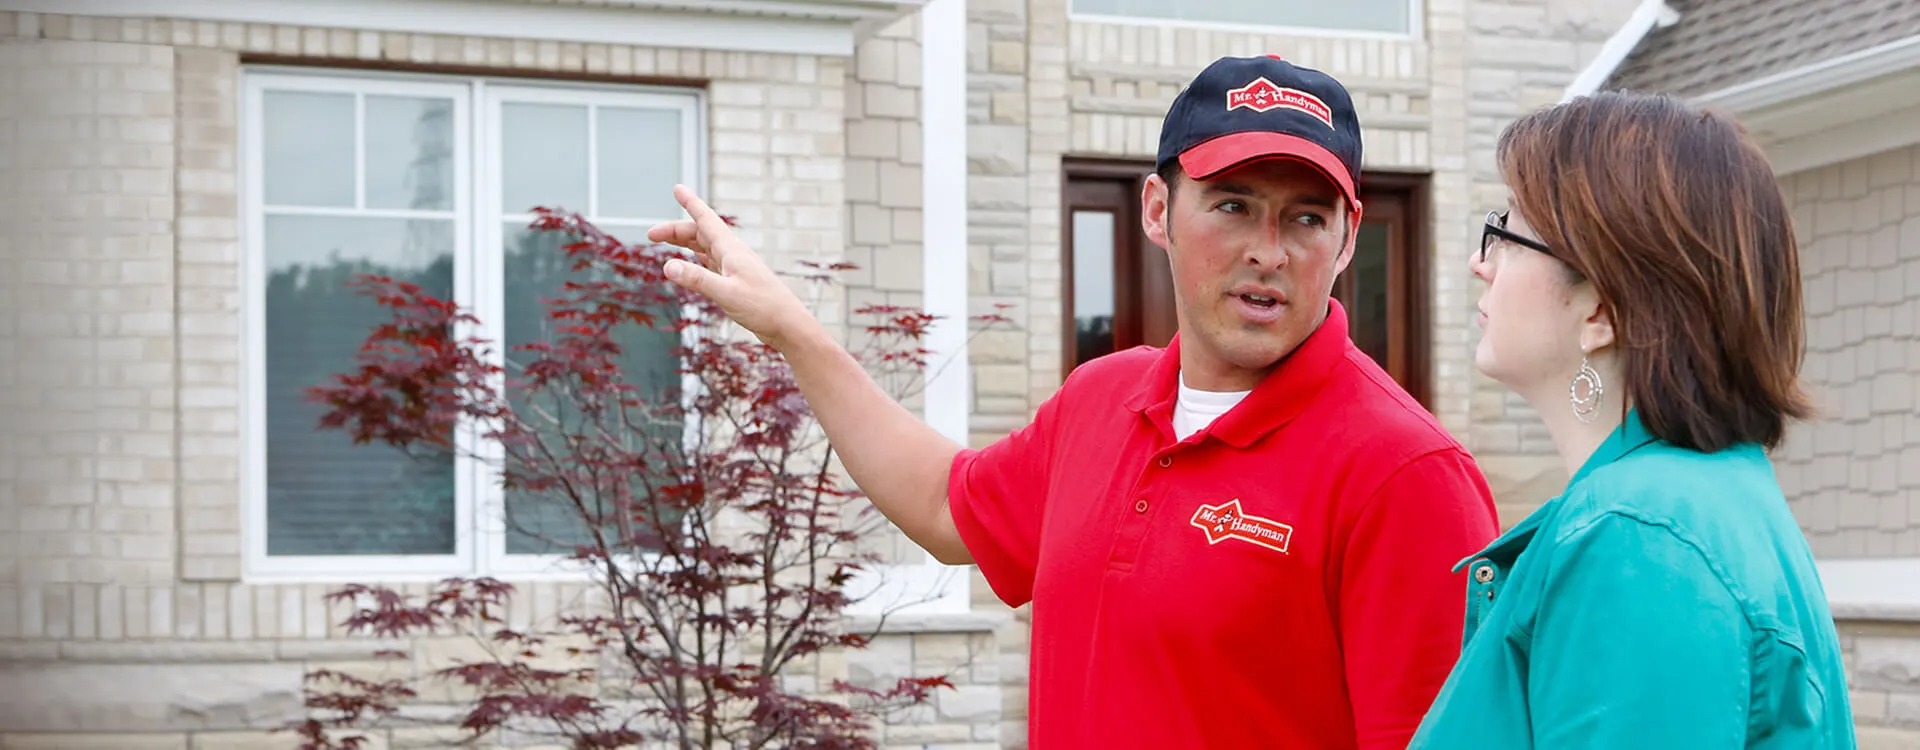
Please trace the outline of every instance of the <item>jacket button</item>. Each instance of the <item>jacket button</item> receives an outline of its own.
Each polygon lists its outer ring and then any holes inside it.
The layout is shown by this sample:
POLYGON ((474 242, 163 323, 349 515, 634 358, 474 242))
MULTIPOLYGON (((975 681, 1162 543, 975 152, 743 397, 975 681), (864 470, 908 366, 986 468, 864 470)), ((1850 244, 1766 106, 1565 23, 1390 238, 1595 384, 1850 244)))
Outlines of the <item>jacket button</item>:
POLYGON ((1163 456, 1159 458, 1158 463, 1161 468, 1166 468, 1170 467, 1172 460, 1170 456, 1163 456))
POLYGON ((1139 499, 1134 506, 1135 511, 1138 513, 1145 513, 1148 508, 1148 502, 1144 499, 1139 499))
POLYGON ((1483 584, 1489 583, 1495 578, 1495 572, 1493 566, 1489 565, 1483 565, 1476 568, 1474 574, 1475 580, 1483 584))

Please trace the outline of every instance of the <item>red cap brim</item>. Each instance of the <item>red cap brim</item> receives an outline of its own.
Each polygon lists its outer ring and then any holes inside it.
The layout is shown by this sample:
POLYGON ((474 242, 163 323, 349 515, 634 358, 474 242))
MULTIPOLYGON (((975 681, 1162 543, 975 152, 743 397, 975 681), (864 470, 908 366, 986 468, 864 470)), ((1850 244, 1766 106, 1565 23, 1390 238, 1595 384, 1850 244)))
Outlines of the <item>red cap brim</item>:
POLYGON ((1180 162, 1187 175, 1195 179, 1204 180, 1244 163, 1269 158, 1293 159, 1314 166, 1338 186, 1350 204, 1359 202, 1354 183, 1345 165, 1325 147, 1301 137, 1276 132, 1254 131, 1228 134, 1196 145, 1180 155, 1180 162))

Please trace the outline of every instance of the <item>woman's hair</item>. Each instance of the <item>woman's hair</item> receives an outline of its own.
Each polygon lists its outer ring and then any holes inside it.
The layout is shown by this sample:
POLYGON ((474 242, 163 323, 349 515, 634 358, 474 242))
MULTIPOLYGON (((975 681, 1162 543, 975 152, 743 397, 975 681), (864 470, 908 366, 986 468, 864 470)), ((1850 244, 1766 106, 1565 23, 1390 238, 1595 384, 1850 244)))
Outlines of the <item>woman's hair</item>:
POLYGON ((1809 418, 1813 409, 1797 378, 1804 351, 1802 288, 1795 235, 1787 206, 1767 158, 1739 124, 1721 113, 1699 110, 1669 96, 1607 91, 1531 113, 1507 127, 1498 144, 1498 164, 1520 212, 1553 254, 1594 285, 1613 327, 1624 370, 1626 398, 1655 436, 1677 445, 1710 452, 1750 441, 1772 449, 1782 440, 1787 420, 1809 418))

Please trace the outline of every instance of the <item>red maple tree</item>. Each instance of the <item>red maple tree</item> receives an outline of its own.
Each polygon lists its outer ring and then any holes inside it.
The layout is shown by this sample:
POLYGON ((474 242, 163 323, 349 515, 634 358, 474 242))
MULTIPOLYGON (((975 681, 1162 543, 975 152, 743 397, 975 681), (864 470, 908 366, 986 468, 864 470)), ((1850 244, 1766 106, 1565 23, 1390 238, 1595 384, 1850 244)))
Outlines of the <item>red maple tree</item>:
MULTIPOLYGON (((357 607, 344 625, 348 633, 396 638, 461 632, 480 640, 491 657, 438 670, 419 678, 464 684, 478 697, 460 708, 459 725, 476 737, 503 730, 557 736, 573 748, 610 748, 659 742, 679 747, 870 748, 871 721, 888 708, 923 702, 948 680, 932 676, 872 687, 835 680, 810 693, 790 689, 780 676, 797 662, 831 649, 862 649, 873 635, 847 630, 848 582, 875 555, 855 550, 863 519, 879 518, 835 472, 831 451, 781 356, 758 341, 732 335, 715 305, 666 281, 661 265, 681 252, 667 245, 626 245, 576 214, 540 209, 531 228, 560 235, 570 281, 545 305, 550 333, 494 362, 490 342, 468 333, 479 320, 455 304, 388 276, 361 276, 352 284, 392 314, 366 340, 353 367, 307 393, 326 409, 319 427, 348 432, 356 443, 471 456, 493 467, 510 502, 508 527, 541 540, 587 571, 600 606, 561 617, 556 629, 538 633, 510 630, 502 616, 515 589, 494 577, 453 578, 417 601, 386 587, 354 584, 328 595, 357 607), (678 378, 640 377, 631 371, 626 331, 672 331, 678 378)), ((325 669, 307 674, 306 718, 289 725, 314 750, 360 747, 366 740, 354 731, 403 719, 419 680, 379 680, 325 669)), ((857 353, 899 397, 912 390, 929 357, 921 341, 937 318, 910 308, 868 305, 852 312, 870 320, 857 353)), ((851 266, 804 264, 806 283, 825 286, 851 266)), ((1007 319, 987 314, 973 319, 989 326, 1007 319)))

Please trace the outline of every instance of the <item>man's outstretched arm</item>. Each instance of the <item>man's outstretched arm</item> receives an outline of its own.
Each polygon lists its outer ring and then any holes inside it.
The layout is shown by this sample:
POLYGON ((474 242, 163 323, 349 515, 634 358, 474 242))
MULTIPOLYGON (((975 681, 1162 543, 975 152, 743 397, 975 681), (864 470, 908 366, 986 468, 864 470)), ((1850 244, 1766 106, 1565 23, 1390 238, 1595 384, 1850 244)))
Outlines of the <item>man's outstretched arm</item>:
POLYGON ((943 563, 959 565, 973 562, 957 530, 947 499, 949 470, 961 447, 913 415, 880 388, 853 356, 840 346, 772 270, 734 234, 726 223, 686 186, 675 186, 675 197, 692 218, 660 224, 648 231, 649 241, 669 243, 693 251, 700 264, 670 259, 664 270, 674 283, 714 301, 727 316, 782 353, 792 369, 798 385, 850 475, 880 511, 907 536, 943 563))

